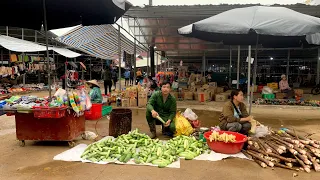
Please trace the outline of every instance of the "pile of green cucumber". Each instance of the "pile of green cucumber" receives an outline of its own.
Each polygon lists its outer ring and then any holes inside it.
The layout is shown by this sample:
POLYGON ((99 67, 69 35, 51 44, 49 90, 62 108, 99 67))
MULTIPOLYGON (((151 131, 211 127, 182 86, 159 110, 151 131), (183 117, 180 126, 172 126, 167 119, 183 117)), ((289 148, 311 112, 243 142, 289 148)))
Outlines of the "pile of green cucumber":
POLYGON ((81 156, 82 159, 88 160, 94 162, 113 162, 117 160, 123 163, 127 163, 130 159, 134 159, 135 164, 146 164, 151 163, 160 167, 165 167, 177 160, 179 157, 183 157, 187 160, 190 160, 202 154, 209 149, 206 143, 197 140, 193 137, 183 136, 179 136, 172 139, 166 142, 160 141, 157 139, 151 139, 148 135, 139 133, 137 129, 126 134, 122 135, 114 139, 109 138, 89 145, 81 156))

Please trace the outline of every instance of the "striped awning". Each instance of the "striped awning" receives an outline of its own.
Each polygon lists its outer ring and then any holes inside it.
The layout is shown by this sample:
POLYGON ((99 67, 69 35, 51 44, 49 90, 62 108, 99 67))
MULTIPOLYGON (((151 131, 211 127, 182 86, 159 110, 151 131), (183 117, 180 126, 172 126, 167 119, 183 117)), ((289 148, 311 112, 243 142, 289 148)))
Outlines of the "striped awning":
MULTIPOLYGON (((69 32, 68 34, 58 37, 57 40, 69 46, 91 55, 91 56, 103 59, 114 59, 118 58, 118 30, 111 25, 97 25, 95 26, 81 26, 73 31, 69 32)), ((134 43, 129 39, 122 34, 121 35, 121 51, 123 56, 123 50, 130 54, 134 54, 134 43)), ((147 51, 147 50, 137 45, 136 48, 136 52, 139 53, 147 51)))

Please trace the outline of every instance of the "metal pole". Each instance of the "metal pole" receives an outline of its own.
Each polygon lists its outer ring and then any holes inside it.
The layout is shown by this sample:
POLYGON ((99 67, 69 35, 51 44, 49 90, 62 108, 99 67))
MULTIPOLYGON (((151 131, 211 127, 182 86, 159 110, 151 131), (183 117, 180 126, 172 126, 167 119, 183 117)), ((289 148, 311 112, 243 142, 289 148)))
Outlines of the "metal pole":
MULTIPOLYGON (((155 65, 156 69, 156 75, 159 71, 159 56, 160 55, 156 54, 156 67, 155 65)), ((160 61, 161 63, 161 58, 160 61)))
POLYGON ((318 48, 318 52, 317 63, 317 71, 316 84, 319 84, 320 78, 320 48, 318 48))
POLYGON ((119 70, 118 74, 119 82, 119 90, 121 93, 121 61, 122 63, 121 56, 121 38, 120 25, 118 25, 118 50, 119 62, 118 60, 119 70))
POLYGON ((6 35, 9 36, 9 28, 10 27, 6 26, 6 35))
POLYGON ((35 41, 37 44, 37 31, 35 31, 35 41))
POLYGON ((238 52, 237 67, 237 89, 239 89, 239 85, 240 75, 240 45, 238 45, 238 52))
POLYGON ((2 66, 4 62, 3 61, 3 49, 1 47, 1 56, 2 66))
POLYGON ((205 76, 205 62, 206 58, 206 54, 204 51, 202 62, 202 76, 205 76))
MULTIPOLYGON (((248 60, 248 75, 247 80, 248 78, 247 83, 247 95, 248 105, 250 102, 250 86, 251 82, 250 84, 251 70, 251 45, 249 45, 248 48, 248 58, 247 56, 248 60)), ((249 113, 250 115, 250 112, 249 113)))
POLYGON ((46 6, 46 0, 43 0, 43 4, 44 20, 45 36, 46 40, 46 44, 47 62, 48 78, 49 95, 49 101, 51 101, 51 84, 50 69, 50 65, 49 67, 50 62, 49 58, 48 39, 48 32, 47 23, 46 6))
POLYGON ((229 70, 229 84, 231 87, 232 83, 231 85, 232 81, 232 76, 231 78, 232 74, 232 49, 230 45, 230 55, 229 70))
POLYGON ((251 114, 252 106, 253 94, 254 88, 256 84, 257 71, 258 55, 258 46, 259 36, 257 36, 256 46, 255 53, 254 66, 253 81, 251 88, 251 94, 250 103, 249 114, 251 114))
MULTIPOLYGON (((134 38, 134 71, 133 69, 134 73, 133 71, 134 77, 134 85, 136 81, 136 38, 134 38)), ((136 29, 135 26, 136 20, 134 17, 134 27, 133 31, 134 31, 133 33, 135 37, 135 32, 136 32, 135 29, 136 29)))
POLYGON ((148 49, 147 58, 147 76, 149 76, 149 63, 150 51, 148 49))
POLYGON ((89 64, 90 68, 90 80, 92 80, 92 59, 90 57, 90 66, 89 64))
POLYGON ((289 82, 289 68, 290 62, 289 64, 290 58, 290 50, 288 50, 287 64, 286 71, 287 79, 289 82))
MULTIPOLYGON (((24 71, 26 69, 25 62, 25 53, 22 53, 22 59, 24 71)), ((24 73, 23 76, 23 85, 25 85, 26 81, 26 73, 24 73)), ((24 28, 20 29, 22 30, 22 40, 24 40, 24 28)))

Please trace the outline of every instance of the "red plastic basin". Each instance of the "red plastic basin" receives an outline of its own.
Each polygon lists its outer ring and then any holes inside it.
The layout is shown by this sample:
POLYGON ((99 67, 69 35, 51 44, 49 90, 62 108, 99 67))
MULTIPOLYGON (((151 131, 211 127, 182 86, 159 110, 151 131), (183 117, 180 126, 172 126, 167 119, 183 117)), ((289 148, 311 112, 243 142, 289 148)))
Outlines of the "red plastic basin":
POLYGON ((102 116, 102 104, 92 104, 92 106, 90 110, 89 111, 85 111, 85 119, 88 120, 97 120, 101 118, 102 116))
POLYGON ((231 134, 235 136, 236 136, 236 142, 232 143, 227 143, 218 141, 214 141, 210 142, 209 138, 212 133, 212 131, 207 131, 209 132, 204 133, 204 136, 210 149, 218 153, 229 154, 235 154, 239 153, 242 149, 244 145, 244 144, 247 140, 247 136, 244 135, 236 132, 226 131, 218 131, 220 135, 221 134, 225 133, 227 134, 231 134))

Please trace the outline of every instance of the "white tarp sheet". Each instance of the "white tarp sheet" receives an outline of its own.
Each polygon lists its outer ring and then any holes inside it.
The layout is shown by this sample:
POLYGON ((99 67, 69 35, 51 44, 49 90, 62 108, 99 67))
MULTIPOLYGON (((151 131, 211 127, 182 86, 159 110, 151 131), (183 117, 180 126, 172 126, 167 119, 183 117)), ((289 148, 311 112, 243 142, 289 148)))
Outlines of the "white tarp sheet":
MULTIPOLYGON (((121 162, 120 161, 106 162, 92 162, 87 160, 83 160, 81 157, 82 154, 88 146, 85 144, 79 144, 73 148, 59 154, 54 157, 53 160, 67 161, 72 162, 82 162, 86 163, 105 164, 113 163, 118 164, 125 164, 121 162)), ((227 158, 231 158, 231 157, 244 159, 248 159, 243 153, 233 154, 233 155, 217 153, 211 150, 210 154, 206 153, 203 154, 193 159, 196 160, 217 161, 227 158)), ((166 167, 171 168, 180 168, 180 159, 179 159, 175 162, 166 167)), ((136 164, 132 158, 127 164, 130 165, 138 165, 151 166, 155 166, 157 165, 149 164, 136 164)), ((108 136, 103 139, 107 138, 111 138, 108 136)))
POLYGON ((77 53, 65 48, 52 47, 48 48, 58 53, 59 54, 69 58, 75 58, 81 56, 81 54, 77 53))
MULTIPOLYGON (((9 50, 16 52, 22 52, 26 53, 27 52, 33 52, 46 51, 46 46, 40 45, 36 43, 20 39, 8 36, 0 35, 0 45, 9 50)), ((69 58, 73 58, 81 56, 81 54, 74 52, 68 49, 62 48, 53 47, 49 47, 49 50, 52 50, 58 53, 59 54, 69 58)))

